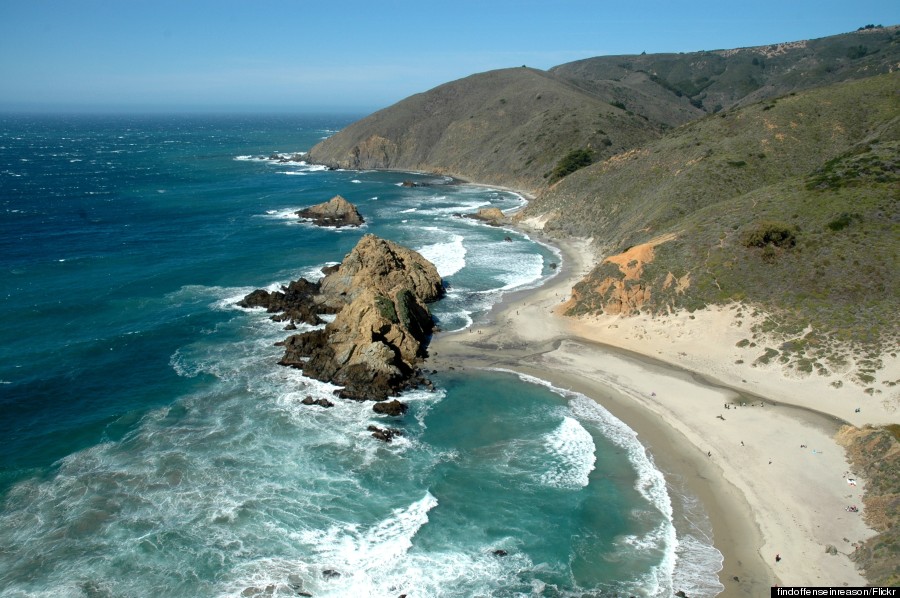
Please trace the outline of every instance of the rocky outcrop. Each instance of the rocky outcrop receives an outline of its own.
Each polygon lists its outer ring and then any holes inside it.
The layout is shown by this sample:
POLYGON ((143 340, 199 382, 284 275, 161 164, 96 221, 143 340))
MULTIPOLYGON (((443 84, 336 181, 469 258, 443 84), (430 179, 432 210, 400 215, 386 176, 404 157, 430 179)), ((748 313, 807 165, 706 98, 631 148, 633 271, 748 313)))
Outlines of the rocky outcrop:
POLYGON ((318 314, 331 314, 336 313, 336 309, 317 303, 316 297, 319 293, 319 283, 310 282, 304 279, 300 279, 290 283, 287 287, 283 286, 280 291, 267 291, 259 288, 248 295, 237 304, 244 308, 263 307, 270 313, 277 314, 272 316, 273 321, 289 321, 291 326, 299 322, 314 325, 324 323, 318 314))
POLYGON ((484 222, 492 226, 499 226, 509 224, 510 220, 499 208, 493 207, 491 208, 481 208, 474 214, 468 214, 466 217, 484 222))
POLYGON ((391 401, 377 402, 373 405, 373 412, 380 414, 395 417, 403 415, 408 411, 408 405, 396 399, 391 401))
MULTIPOLYGON (((297 281, 286 288, 317 288, 318 293, 307 298, 307 305, 318 313, 336 313, 336 318, 323 329, 292 335, 280 344, 286 349, 280 364, 301 369, 306 376, 343 386, 339 396, 360 400, 383 400, 405 389, 429 384, 416 365, 427 355, 427 344, 433 329, 433 322, 426 304, 441 297, 443 293, 442 281, 435 267, 416 252, 372 235, 365 235, 336 269, 330 271, 318 285, 297 281)), ((253 291, 242 303, 263 305, 273 309, 285 302, 281 297, 262 294, 266 291, 253 291)))
POLYGON ((371 434, 372 437, 387 443, 391 443, 393 439, 403 435, 402 430, 395 428, 380 428, 371 424, 367 429, 371 434))
POLYGON ((300 210, 295 213, 301 218, 311 220, 314 225, 333 227, 354 226, 358 227, 363 224, 364 220, 355 206, 340 195, 336 195, 329 201, 300 210))

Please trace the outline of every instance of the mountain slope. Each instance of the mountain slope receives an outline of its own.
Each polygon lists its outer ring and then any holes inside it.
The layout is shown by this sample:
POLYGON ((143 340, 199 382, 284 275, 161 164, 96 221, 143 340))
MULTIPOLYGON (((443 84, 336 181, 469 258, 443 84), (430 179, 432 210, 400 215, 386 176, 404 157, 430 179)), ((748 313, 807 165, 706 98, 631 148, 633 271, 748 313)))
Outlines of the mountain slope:
POLYGON ((550 71, 589 93, 610 101, 611 94, 629 109, 656 122, 677 125, 709 113, 819 86, 891 72, 900 64, 900 27, 872 28, 824 38, 746 48, 687 53, 596 57, 556 66, 550 71))
MULTIPOLYGON (((900 340, 895 315, 900 307, 898 243, 900 236, 900 129, 899 74, 892 74, 829 86, 727 111, 681 127, 661 140, 573 173, 541 195, 527 207, 527 214, 548 217, 547 230, 594 238, 613 254, 651 243, 652 253, 628 269, 614 256, 600 264, 577 286, 570 313, 661 311, 739 300, 761 307, 774 314, 767 331, 803 336, 802 350, 781 357, 804 368, 828 368, 821 359, 841 357, 825 347, 834 341, 855 346, 877 358, 878 348, 900 340)), ((868 381, 867 367, 858 372, 861 383, 868 381)))
POLYGON ((329 166, 357 169, 395 169, 425 171, 454 175, 467 179, 533 191, 543 186, 545 177, 570 150, 590 148, 595 158, 603 158, 659 136, 661 131, 643 119, 591 96, 547 73, 533 69, 515 68, 477 74, 413 96, 355 123, 311 149, 309 159, 329 166))

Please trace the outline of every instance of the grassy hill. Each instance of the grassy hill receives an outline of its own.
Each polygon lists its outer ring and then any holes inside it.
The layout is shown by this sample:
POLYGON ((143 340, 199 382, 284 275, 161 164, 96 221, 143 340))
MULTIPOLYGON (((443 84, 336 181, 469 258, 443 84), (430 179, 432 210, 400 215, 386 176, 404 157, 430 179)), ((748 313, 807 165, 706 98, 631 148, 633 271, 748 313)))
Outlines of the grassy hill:
POLYGON ((858 382, 869 385, 881 350, 900 341, 896 316, 900 307, 900 121, 900 74, 891 74, 819 88, 722 112, 673 130, 665 138, 573 173, 546 191, 528 207, 528 214, 552 214, 547 230, 593 238, 613 255, 650 241, 655 245, 653 260, 643 265, 638 278, 611 262, 600 263, 576 288, 577 299, 571 314, 617 311, 663 311, 736 301, 759 307, 773 315, 749 342, 762 342, 766 333, 778 332, 792 341, 764 357, 790 363, 802 371, 823 373, 842 366, 845 358, 839 347, 853 347, 865 356, 855 373, 858 382), (625 289, 642 300, 621 303, 625 289))
POLYGON ((677 125, 709 113, 790 93, 852 79, 864 78, 893 71, 900 62, 900 30, 896 27, 874 27, 851 33, 817 39, 746 48, 675 54, 597 57, 556 66, 550 71, 589 93, 610 101, 620 101, 632 112, 645 116, 655 122, 677 125))
POLYGON ((359 169, 377 168, 425 171, 454 175, 461 178, 533 191, 541 188, 560 159, 573 150, 587 149, 596 161, 660 136, 662 130, 646 120, 585 93, 546 72, 522 67, 477 74, 410 97, 351 125, 313 148, 309 156, 312 161, 337 167, 359 169))
POLYGON ((548 232, 593 238, 610 255, 651 241, 654 260, 629 270, 607 261, 598 265, 578 287, 573 313, 660 311, 741 300, 771 316, 759 335, 776 331, 806 340, 764 354, 811 372, 840 367, 836 343, 873 355, 858 368, 857 379, 866 385, 880 349, 898 338, 898 267, 897 158, 900 109, 900 27, 874 27, 838 36, 752 48, 680 54, 598 57, 561 65, 548 72, 522 67, 477 74, 413 96, 357 122, 311 149, 310 160, 340 168, 420 170, 535 192, 526 214, 546 216, 548 232))

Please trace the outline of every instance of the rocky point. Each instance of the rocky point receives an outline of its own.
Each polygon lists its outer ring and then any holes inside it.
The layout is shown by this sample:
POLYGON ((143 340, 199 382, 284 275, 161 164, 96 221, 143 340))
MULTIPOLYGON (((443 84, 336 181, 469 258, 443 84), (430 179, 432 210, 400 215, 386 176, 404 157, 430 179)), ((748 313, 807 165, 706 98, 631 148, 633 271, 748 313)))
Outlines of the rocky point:
POLYGON ((272 319, 315 323, 319 314, 331 313, 337 316, 322 329, 292 335, 282 342, 285 352, 279 364, 301 369, 306 376, 342 386, 341 397, 359 400, 383 400, 408 388, 430 385, 417 366, 427 354, 427 345, 434 327, 431 315, 426 304, 443 296, 443 282, 434 265, 414 251, 370 234, 364 236, 337 268, 329 268, 325 277, 317 284, 300 279, 274 293, 258 290, 246 296, 240 304, 244 306, 260 306, 277 313, 272 319))

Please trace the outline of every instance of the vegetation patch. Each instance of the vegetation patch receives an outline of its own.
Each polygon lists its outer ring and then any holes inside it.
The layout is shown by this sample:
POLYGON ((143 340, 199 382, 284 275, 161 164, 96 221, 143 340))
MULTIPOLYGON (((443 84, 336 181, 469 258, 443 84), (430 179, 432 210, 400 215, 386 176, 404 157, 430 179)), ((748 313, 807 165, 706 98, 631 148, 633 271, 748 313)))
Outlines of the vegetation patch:
POLYGON ((779 355, 779 351, 775 349, 771 348, 766 348, 765 353, 757 358, 755 362, 761 364, 765 365, 770 363, 773 358, 779 355))
POLYGON ((851 557, 865 571, 868 582, 874 586, 900 586, 900 441, 900 426, 892 425, 884 428, 866 427, 860 429, 845 425, 837 434, 837 439, 845 448, 855 471, 866 479, 866 489, 863 498, 866 523, 880 533, 857 546, 851 557))
POLYGON ((399 321, 393 301, 389 298, 381 295, 375 297, 376 306, 381 316, 393 323, 399 323, 399 321))
POLYGON ((845 229, 854 221, 861 221, 862 219, 861 215, 854 213, 842 212, 841 214, 827 224, 827 227, 831 230, 836 232, 845 229))
POLYGON ((757 223, 751 228, 745 232, 743 242, 746 247, 751 247, 764 248, 768 246, 772 246, 780 248, 790 248, 796 245, 796 235, 798 231, 796 226, 790 225, 783 222, 770 220, 766 220, 757 223))
POLYGON ((571 151, 563 157, 549 175, 549 182, 552 183, 559 180, 572 173, 591 164, 593 159, 593 151, 589 149, 577 149, 571 151))

